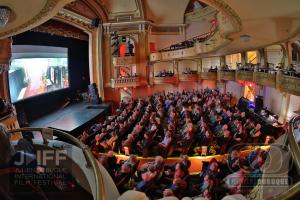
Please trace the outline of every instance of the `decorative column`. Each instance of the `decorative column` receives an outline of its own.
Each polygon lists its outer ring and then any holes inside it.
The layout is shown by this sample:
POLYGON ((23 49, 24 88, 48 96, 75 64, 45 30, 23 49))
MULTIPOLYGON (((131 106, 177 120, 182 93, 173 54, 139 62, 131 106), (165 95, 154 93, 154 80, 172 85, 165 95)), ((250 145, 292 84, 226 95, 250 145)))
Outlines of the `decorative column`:
POLYGON ((221 67, 226 65, 226 56, 221 56, 220 59, 220 65, 221 67))
POLYGON ((288 115, 287 117, 288 113, 288 109, 290 104, 290 94, 286 93, 283 93, 283 96, 281 104, 280 115, 278 120, 279 122, 284 124, 286 122, 288 115))
POLYGON ((140 32, 138 35, 138 43, 137 47, 138 47, 136 52, 138 52, 137 59, 137 73, 140 77, 141 84, 144 85, 149 84, 147 81, 147 69, 148 61, 147 57, 149 54, 148 49, 148 36, 146 31, 145 30, 145 26, 146 25, 142 24, 140 26, 140 32))
POLYGON ((247 62, 247 53, 245 52, 241 52, 241 61, 242 65, 245 65, 247 62))
POLYGON ((89 50, 90 54, 89 58, 90 62, 90 82, 92 83, 96 83, 98 88, 99 95, 104 99, 104 89, 103 82, 104 84, 103 73, 102 53, 102 35, 103 31, 101 25, 97 28, 93 29, 90 35, 89 40, 89 50))
POLYGON ((112 77, 113 79, 113 70, 111 50, 111 38, 109 30, 103 34, 102 49, 103 49, 102 54, 103 74, 103 79, 104 87, 109 87, 112 85, 110 84, 112 77))
POLYGON ((292 49, 291 42, 286 42, 282 45, 281 45, 283 49, 284 53, 283 52, 284 58, 284 69, 287 69, 290 64, 292 64, 292 49))
POLYGON ((258 49, 258 53, 259 57, 258 62, 259 62, 261 66, 265 66, 267 64, 268 60, 267 59, 267 55, 264 48, 260 48, 262 49, 258 49))
POLYGON ((176 84, 179 84, 179 71, 178 66, 179 68, 178 64, 178 60, 173 60, 173 69, 174 75, 176 78, 176 84))
POLYGON ((202 59, 197 59, 197 72, 199 73, 200 72, 201 74, 202 70, 202 59))
POLYGON ((282 61, 281 59, 282 66, 281 66, 283 69, 287 67, 289 64, 288 58, 288 54, 286 46, 286 43, 284 43, 280 45, 282 49, 283 54, 282 61))
POLYGON ((8 101, 10 101, 10 98, 8 84, 8 69, 10 64, 10 60, 12 55, 11 48, 12 42, 11 38, 8 38, 0 40, 0 97, 8 101))

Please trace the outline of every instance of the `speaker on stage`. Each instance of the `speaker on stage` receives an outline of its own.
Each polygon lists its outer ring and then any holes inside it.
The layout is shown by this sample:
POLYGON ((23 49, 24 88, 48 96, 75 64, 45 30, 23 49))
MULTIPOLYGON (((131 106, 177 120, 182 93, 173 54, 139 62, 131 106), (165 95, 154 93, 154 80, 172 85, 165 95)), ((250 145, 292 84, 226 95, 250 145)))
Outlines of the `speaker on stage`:
POLYGON ((100 18, 97 17, 97 18, 92 19, 91 26, 94 27, 98 27, 100 22, 100 18))
POLYGON ((255 101, 255 111, 256 113, 260 113, 260 112, 263 108, 263 96, 256 96, 255 101))

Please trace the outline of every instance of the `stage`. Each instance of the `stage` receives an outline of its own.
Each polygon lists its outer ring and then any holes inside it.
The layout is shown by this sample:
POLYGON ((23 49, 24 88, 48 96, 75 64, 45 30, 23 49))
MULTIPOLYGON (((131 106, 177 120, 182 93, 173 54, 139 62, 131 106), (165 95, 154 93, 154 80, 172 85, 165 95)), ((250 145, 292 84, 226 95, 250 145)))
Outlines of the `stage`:
POLYGON ((92 104, 84 102, 79 103, 71 104, 65 107, 47 115, 36 120, 30 123, 30 127, 46 128, 47 127, 61 130, 71 134, 75 137, 82 133, 82 131, 101 119, 111 114, 111 104, 109 103, 96 104, 92 104))

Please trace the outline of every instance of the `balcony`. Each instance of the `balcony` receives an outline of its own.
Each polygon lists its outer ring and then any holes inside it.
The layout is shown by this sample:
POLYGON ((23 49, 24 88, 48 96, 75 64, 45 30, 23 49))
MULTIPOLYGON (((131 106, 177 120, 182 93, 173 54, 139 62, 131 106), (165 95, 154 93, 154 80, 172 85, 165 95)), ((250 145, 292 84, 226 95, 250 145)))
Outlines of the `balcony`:
POLYGON ((296 77, 289 76, 285 75, 279 75, 276 84, 277 88, 281 90, 282 91, 296 95, 300 95, 300 78, 296 77))
POLYGON ((198 81, 198 74, 180 74, 179 77, 179 81, 184 82, 194 82, 198 81))
POLYGON ((126 56, 124 57, 113 57, 113 65, 116 66, 125 66, 132 65, 136 64, 136 57, 134 56, 126 56))
POLYGON ((271 87, 276 87, 276 74, 273 74, 261 72, 255 72, 254 75, 253 82, 255 82, 261 85, 263 85, 271 87))
POLYGON ((198 79, 209 80, 217 80, 217 71, 213 72, 200 72, 198 76, 200 78, 198 79))
POLYGON ((192 12, 186 13, 185 15, 185 19, 187 22, 200 21, 208 21, 208 19, 210 19, 212 20, 217 12, 217 10, 215 8, 208 6, 207 7, 200 9, 195 10, 192 12))
POLYGON ((154 84, 174 84, 178 83, 178 76, 168 76, 164 77, 154 77, 154 84))
POLYGON ((250 71, 237 70, 236 73, 236 80, 243 80, 251 82, 253 82, 253 73, 254 72, 250 71))
POLYGON ((118 88, 131 87, 135 87, 139 86, 139 77, 123 77, 121 78, 111 79, 111 87, 114 88, 118 88))
POLYGON ((225 80, 234 81, 235 79, 235 77, 236 71, 232 70, 233 71, 220 71, 219 74, 219 78, 217 79, 221 80, 225 80))

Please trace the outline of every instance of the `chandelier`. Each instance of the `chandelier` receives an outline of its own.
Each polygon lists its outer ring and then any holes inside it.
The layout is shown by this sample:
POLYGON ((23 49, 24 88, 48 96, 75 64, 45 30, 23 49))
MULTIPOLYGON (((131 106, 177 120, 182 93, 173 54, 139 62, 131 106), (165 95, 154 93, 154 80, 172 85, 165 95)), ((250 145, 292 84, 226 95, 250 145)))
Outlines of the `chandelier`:
POLYGON ((9 8, 5 6, 0 6, 0 27, 4 27, 8 22, 10 17, 11 12, 10 8, 9 8))

